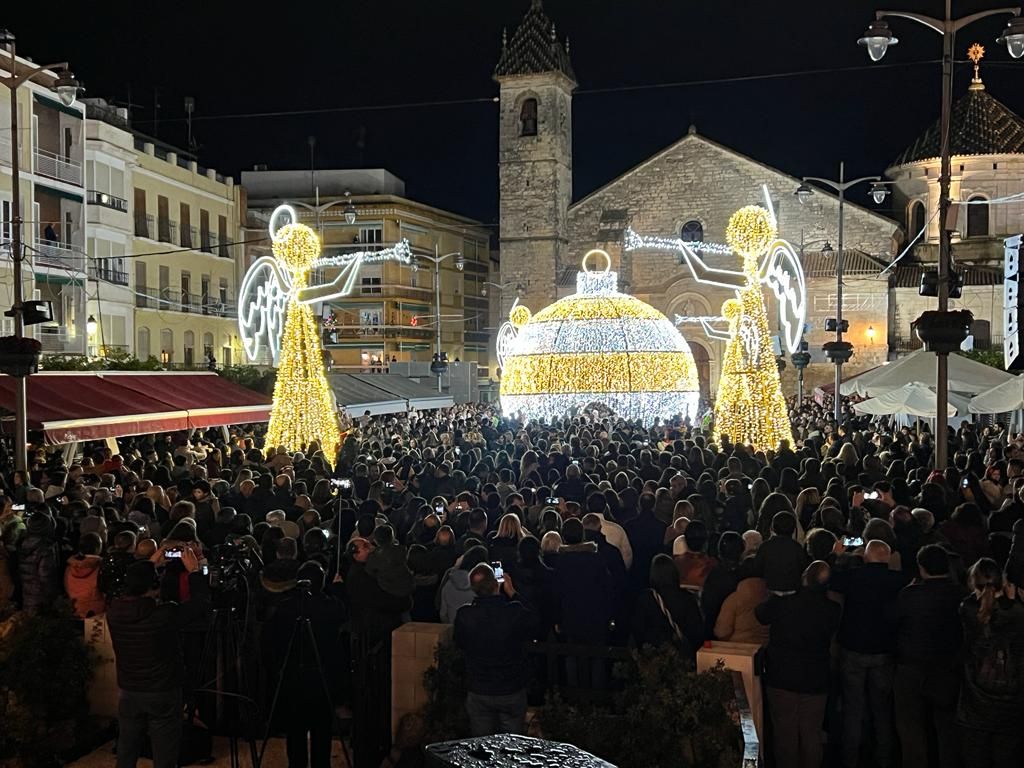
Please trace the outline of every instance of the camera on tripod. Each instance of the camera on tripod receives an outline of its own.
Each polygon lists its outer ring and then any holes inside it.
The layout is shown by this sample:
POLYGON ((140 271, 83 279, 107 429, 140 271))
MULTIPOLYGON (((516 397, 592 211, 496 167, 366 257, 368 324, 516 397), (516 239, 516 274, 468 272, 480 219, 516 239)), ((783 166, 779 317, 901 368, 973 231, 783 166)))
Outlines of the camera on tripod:
POLYGON ((209 581, 211 589, 217 591, 229 591, 239 588, 241 581, 247 579, 253 571, 260 563, 259 557, 245 541, 243 537, 234 537, 227 540, 222 544, 213 547, 209 560, 209 581))

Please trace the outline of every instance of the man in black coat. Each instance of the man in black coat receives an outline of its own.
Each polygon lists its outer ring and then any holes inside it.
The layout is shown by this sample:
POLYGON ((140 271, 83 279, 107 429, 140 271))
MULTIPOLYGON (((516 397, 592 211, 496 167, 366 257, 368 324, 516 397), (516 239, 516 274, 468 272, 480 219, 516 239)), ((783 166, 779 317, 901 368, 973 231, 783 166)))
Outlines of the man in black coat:
POLYGON ((128 566, 125 578, 125 594, 112 602, 107 614, 113 645, 120 696, 117 768, 135 768, 148 726, 152 744, 154 768, 177 768, 182 727, 182 698, 183 674, 181 630, 201 620, 209 613, 210 605, 207 579, 199 572, 200 558, 190 546, 181 549, 181 564, 188 573, 190 600, 185 603, 158 602, 159 584, 155 564, 147 559, 128 566))
POLYGON ((454 624, 454 641, 465 654, 468 692, 466 706, 473 736, 485 736, 500 733, 526 734, 527 686, 527 644, 535 637, 538 625, 538 615, 518 599, 511 577, 507 572, 500 585, 489 564, 480 563, 470 571, 470 583, 475 595, 473 602, 458 609, 454 624))
POLYGON ((791 513, 783 511, 775 514, 772 520, 772 537, 758 548, 754 562, 754 572, 765 579, 769 593, 781 596, 795 593, 801 582, 801 575, 809 563, 809 559, 803 547, 792 538, 796 528, 796 517, 791 513))
POLYGON ((959 617, 959 606, 966 592, 951 579, 949 554, 939 545, 927 545, 917 553, 918 579, 900 591, 895 604, 896 666, 894 689, 896 725, 905 766, 928 764, 930 731, 934 731, 937 743, 933 749, 941 768, 952 768, 958 764, 955 717, 959 684, 959 661, 963 635, 959 617))
POLYGON ((623 526, 629 539, 633 555, 633 564, 628 574, 629 592, 637 594, 647 587, 651 562, 656 555, 663 552, 665 548, 665 540, 666 524, 657 518, 654 513, 656 502, 654 494, 646 493, 639 496, 639 512, 637 516, 626 522, 623 526))
POLYGON ((883 768, 892 764, 894 733, 893 697, 895 634, 892 618, 897 597, 908 581, 903 574, 889 569, 890 547, 883 540, 872 540, 865 546, 863 567, 833 572, 829 589, 845 596, 843 615, 838 637, 841 652, 840 661, 843 718, 842 755, 844 768, 855 768, 859 765, 864 716, 868 712, 873 725, 875 764, 883 768))

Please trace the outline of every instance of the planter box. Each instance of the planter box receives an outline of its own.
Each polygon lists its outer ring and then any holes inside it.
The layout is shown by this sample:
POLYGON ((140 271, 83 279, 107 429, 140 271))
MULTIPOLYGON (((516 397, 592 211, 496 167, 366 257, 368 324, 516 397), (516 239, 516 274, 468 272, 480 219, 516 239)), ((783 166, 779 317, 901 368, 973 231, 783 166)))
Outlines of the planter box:
POLYGON ((10 376, 17 377, 24 377, 38 372, 38 366, 40 357, 40 353, 7 353, 0 351, 0 371, 10 376))

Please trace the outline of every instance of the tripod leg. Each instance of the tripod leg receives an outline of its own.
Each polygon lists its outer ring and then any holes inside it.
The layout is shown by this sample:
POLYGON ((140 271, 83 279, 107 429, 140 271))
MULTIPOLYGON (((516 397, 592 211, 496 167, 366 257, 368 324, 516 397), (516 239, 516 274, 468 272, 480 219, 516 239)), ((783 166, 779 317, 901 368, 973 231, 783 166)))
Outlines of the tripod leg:
MULTIPOLYGON (((329 714, 327 721, 329 743, 328 750, 328 761, 330 754, 330 745, 333 744, 333 734, 334 716, 333 701, 327 681, 327 676, 324 669, 315 636, 313 632, 310 620, 308 618, 304 620, 305 627, 312 649, 319 680, 321 681, 324 697, 329 710, 329 714)), ((342 740, 343 751, 347 752, 342 740)), ((311 768, 317 768, 316 764, 311 768)))
POLYGON ((258 759, 254 764, 253 768, 260 768, 270 736, 274 717, 281 691, 283 687, 284 679, 296 635, 298 632, 298 624, 297 622, 290 636, 286 651, 282 661, 282 666, 278 679, 274 694, 268 714, 265 732, 263 741, 259 751, 258 759))

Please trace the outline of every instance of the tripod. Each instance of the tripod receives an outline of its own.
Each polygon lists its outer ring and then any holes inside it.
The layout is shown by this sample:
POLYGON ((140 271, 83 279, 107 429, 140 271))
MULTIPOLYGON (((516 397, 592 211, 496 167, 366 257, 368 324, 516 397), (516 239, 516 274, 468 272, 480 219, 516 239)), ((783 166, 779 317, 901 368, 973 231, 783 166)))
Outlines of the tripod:
MULTIPOLYGON (((270 736, 285 680, 293 652, 297 646, 297 668, 300 675, 307 669, 306 640, 312 652, 313 665, 309 668, 315 671, 317 678, 320 682, 325 703, 329 710, 328 722, 333 726, 334 718, 332 699, 317 642, 308 613, 308 602, 311 597, 311 582, 307 580, 298 580, 296 587, 299 597, 299 610, 294 622, 281 663, 274 694, 267 717, 264 738, 259 752, 258 761, 254 763, 254 768, 260 768, 270 736)), ((347 747, 342 737, 341 745, 346 757, 346 765, 351 768, 352 762, 347 747)))
MULTIPOLYGON (((223 726, 227 733, 231 768, 240 768, 239 751, 239 729, 243 732, 249 747, 251 766, 258 768, 254 718, 256 703, 253 697, 245 692, 247 679, 244 654, 245 648, 244 637, 230 608, 215 608, 212 613, 199 665, 199 676, 212 667, 216 671, 212 680, 200 683, 193 691, 193 697, 206 693, 214 698, 214 722, 218 727, 223 726), (248 707, 248 718, 243 712, 248 707)), ((199 702, 194 698, 190 707, 190 714, 194 715, 199 702)))

